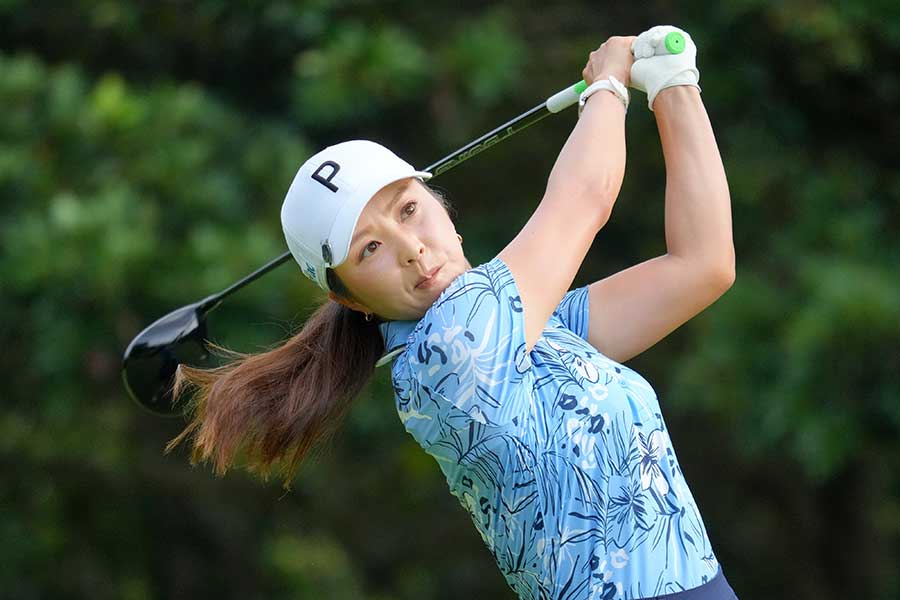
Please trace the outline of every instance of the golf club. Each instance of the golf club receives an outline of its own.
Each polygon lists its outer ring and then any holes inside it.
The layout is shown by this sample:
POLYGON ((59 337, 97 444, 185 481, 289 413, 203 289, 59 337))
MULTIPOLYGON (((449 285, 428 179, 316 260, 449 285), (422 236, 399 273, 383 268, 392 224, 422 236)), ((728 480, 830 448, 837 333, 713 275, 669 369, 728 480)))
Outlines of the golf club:
MULTIPOLYGON (((178 363, 190 364, 207 357, 205 317, 218 306, 224 298, 291 258, 290 252, 286 252, 222 291, 197 302, 180 308, 162 317, 140 332, 130 343, 124 353, 122 375, 125 389, 137 403, 152 413, 163 416, 178 416, 170 390, 178 363)), ((555 94, 540 104, 469 143, 424 169, 437 176, 455 167, 466 160, 521 131, 551 114, 557 113, 577 102, 580 94, 588 85, 582 80, 555 94)), ((684 50, 684 41, 680 34, 673 32, 666 37, 666 52, 679 53, 684 50)))

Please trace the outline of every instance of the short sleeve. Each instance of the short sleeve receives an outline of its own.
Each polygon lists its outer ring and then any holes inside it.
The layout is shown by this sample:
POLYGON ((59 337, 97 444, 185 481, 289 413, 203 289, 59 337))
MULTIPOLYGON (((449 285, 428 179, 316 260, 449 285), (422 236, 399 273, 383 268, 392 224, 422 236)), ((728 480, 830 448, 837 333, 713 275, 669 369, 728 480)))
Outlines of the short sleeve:
POLYGON ((472 419, 484 425, 505 425, 512 422, 528 408, 529 386, 522 384, 531 367, 530 353, 526 351, 524 317, 519 290, 508 267, 498 256, 490 261, 463 273, 446 288, 426 313, 412 336, 412 347, 408 355, 412 375, 417 381, 420 392, 431 397, 436 395, 467 414, 472 419))
POLYGON ((588 287, 586 284, 585 286, 571 290, 565 294, 563 298, 553 313, 562 323, 565 327, 583 339, 587 340, 589 323, 589 302, 588 287))

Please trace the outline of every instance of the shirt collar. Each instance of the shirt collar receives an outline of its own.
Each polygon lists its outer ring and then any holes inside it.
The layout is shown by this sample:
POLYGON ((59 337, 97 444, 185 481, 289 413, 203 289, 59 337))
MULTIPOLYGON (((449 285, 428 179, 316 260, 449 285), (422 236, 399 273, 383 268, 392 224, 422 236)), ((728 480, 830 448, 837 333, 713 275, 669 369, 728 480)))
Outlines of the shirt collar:
POLYGON ((402 352, 406 345, 410 336, 418 323, 418 321, 412 320, 402 320, 398 321, 387 321, 379 324, 379 328, 384 341, 385 353, 375 366, 381 366, 388 363, 397 355, 402 352))

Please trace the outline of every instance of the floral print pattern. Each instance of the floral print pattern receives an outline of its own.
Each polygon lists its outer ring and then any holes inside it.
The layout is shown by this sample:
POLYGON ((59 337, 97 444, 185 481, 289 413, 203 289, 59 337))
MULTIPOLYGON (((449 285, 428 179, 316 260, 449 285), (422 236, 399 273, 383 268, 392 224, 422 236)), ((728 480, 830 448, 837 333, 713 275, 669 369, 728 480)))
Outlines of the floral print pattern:
POLYGON ((641 375, 601 354, 587 342, 588 310, 587 286, 567 292, 530 352, 526 352, 523 309, 518 287, 506 264, 497 257, 458 276, 441 294, 420 321, 392 321, 380 325, 388 351, 405 346, 392 365, 392 380, 398 414, 406 430, 439 464, 451 492, 467 512, 510 587, 523 599, 624 600, 656 597, 698 587, 713 578, 720 569, 696 503, 684 479, 652 386, 641 375))

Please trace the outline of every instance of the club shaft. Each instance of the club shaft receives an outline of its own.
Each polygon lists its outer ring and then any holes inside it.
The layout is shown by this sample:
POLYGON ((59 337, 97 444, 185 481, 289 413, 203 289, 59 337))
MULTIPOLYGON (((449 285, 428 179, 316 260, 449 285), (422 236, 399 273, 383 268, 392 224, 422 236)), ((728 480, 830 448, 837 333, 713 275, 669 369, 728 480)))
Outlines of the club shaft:
POLYGON ((218 293, 210 296, 205 299, 202 305, 202 311, 208 312, 216 308, 223 299, 277 267, 291 258, 291 254, 289 251, 271 260, 261 267, 218 293))
MULTIPOLYGON (((425 168, 434 177, 446 172, 490 147, 506 139, 543 119, 553 113, 548 110, 546 101, 498 127, 492 130, 425 168)), ((271 260, 266 264, 220 292, 210 296, 203 302, 204 313, 214 309, 223 299, 292 258, 289 251, 271 260)))
POLYGON ((546 103, 542 103, 517 117, 478 138, 426 168, 425 171, 432 173, 435 177, 455 167, 466 160, 480 153, 490 147, 506 139, 539 121, 552 113, 546 108, 546 103))

